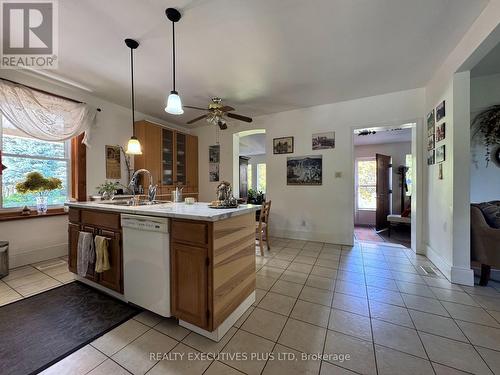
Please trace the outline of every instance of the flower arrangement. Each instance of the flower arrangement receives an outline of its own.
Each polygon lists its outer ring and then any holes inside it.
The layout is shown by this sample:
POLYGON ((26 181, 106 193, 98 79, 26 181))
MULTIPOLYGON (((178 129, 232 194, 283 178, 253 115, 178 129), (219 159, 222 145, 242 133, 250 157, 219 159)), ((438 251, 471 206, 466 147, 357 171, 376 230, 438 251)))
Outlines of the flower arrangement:
POLYGON ((486 153, 485 158, 487 167, 491 159, 491 146, 498 144, 500 144, 500 105, 494 105, 479 113, 473 120, 472 123, 472 137, 480 136, 484 145, 486 148, 486 153))
MULTIPOLYGON (((62 182, 60 179, 52 177, 45 177, 39 172, 34 171, 27 174, 25 180, 16 184, 16 191, 21 194, 26 194, 35 193, 39 195, 36 199, 37 205, 37 212, 40 214, 45 214, 47 211, 47 198, 46 193, 55 190, 62 189, 62 182)), ((27 208, 25 206, 24 212, 27 208)))

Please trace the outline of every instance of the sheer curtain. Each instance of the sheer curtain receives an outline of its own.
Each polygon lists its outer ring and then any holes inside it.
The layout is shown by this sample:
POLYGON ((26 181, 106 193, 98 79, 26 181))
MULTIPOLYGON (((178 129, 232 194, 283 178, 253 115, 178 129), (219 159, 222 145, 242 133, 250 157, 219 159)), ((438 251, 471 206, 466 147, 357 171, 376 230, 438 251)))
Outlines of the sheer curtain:
POLYGON ((69 139, 85 132, 83 143, 88 146, 89 132, 96 115, 96 110, 83 103, 78 103, 33 90, 27 87, 6 81, 0 79, 0 112, 17 128, 25 133, 38 139, 49 141, 60 141, 69 139))

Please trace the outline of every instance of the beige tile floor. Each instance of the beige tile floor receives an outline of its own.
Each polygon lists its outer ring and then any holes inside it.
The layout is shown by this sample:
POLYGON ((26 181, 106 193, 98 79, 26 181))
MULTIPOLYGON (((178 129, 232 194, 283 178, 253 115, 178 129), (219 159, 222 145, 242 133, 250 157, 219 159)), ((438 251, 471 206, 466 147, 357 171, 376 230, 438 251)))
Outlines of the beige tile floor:
POLYGON ((67 257, 61 257, 16 268, 10 270, 9 275, 0 280, 0 306, 13 302, 64 284, 74 280, 74 275, 68 271, 67 262, 67 257), (35 267, 41 267, 42 271, 35 267), (50 265, 57 265, 52 267, 50 265))
POLYGON ((359 242, 353 247, 285 239, 273 239, 271 252, 262 257, 257 254, 257 301, 231 329, 221 342, 215 343, 177 325, 173 319, 167 319, 145 312, 130 320, 46 370, 45 374, 269 374, 462 374, 466 373, 485 374, 500 373, 500 285, 492 281, 488 287, 466 287, 450 284, 442 275, 428 276, 420 269, 420 265, 431 264, 427 259, 401 247, 359 242), (152 358, 150 353, 159 353, 160 358, 152 358), (317 355, 303 357, 303 353, 317 355))

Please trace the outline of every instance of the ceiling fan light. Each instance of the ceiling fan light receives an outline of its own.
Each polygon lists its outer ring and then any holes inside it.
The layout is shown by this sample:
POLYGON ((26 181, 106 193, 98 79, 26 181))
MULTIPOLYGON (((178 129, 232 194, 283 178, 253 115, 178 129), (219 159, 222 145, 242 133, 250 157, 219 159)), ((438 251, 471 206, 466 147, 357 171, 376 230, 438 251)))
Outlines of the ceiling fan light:
POLYGON ((127 145, 126 154, 131 155, 142 155, 142 148, 140 143, 138 139, 134 136, 132 136, 129 140, 127 145))
POLYGON ((167 113, 175 115, 182 115, 184 112, 182 105, 181 99, 177 92, 175 91, 171 91, 170 95, 168 96, 167 103, 165 110, 167 113))

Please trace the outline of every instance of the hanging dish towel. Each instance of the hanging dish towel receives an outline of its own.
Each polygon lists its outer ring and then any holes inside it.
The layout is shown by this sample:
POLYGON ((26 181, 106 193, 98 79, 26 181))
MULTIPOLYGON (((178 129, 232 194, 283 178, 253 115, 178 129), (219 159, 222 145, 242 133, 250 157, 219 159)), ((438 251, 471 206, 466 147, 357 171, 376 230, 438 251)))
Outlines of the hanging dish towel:
POLYGON ((95 236, 95 247, 96 257, 95 270, 97 273, 101 273, 110 269, 109 261, 108 246, 108 238, 101 236, 95 236))
POLYGON ((80 232, 79 235, 77 253, 77 271, 78 275, 83 277, 86 276, 89 264, 93 263, 95 260, 95 253, 93 237, 92 233, 84 232, 80 232))

